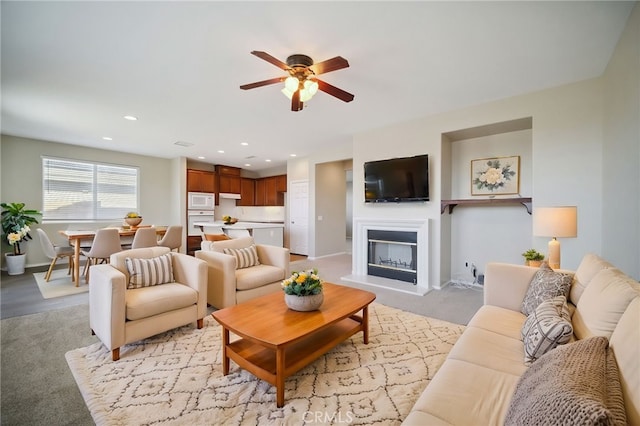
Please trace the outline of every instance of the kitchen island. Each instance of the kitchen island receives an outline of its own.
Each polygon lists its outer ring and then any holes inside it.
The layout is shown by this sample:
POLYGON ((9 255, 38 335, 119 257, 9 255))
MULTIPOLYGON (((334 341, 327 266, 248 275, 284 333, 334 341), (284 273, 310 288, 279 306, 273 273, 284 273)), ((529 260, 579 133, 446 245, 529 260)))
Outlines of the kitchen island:
POLYGON ((284 222, 246 222, 240 221, 234 224, 226 225, 221 221, 213 222, 196 222, 195 225, 200 227, 204 233, 218 234, 223 233, 232 238, 239 238, 245 236, 252 236, 256 244, 264 244, 282 247, 284 243, 283 233, 284 233, 284 222))

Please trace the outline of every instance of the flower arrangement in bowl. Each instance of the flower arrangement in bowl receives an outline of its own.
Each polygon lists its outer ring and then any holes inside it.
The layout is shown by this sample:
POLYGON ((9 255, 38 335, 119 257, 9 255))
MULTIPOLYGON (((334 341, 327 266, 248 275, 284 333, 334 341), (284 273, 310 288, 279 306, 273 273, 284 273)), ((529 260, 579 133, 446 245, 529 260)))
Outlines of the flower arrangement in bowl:
POLYGON ((34 216, 43 214, 37 210, 25 209, 25 203, 2 203, 0 205, 2 208, 1 218, 3 237, 13 248, 13 255, 19 255, 23 254, 20 245, 21 242, 31 240, 30 229, 29 225, 40 222, 34 216))
POLYGON ((230 216, 231 215, 226 215, 222 218, 226 226, 227 225, 231 225, 237 223, 238 219, 230 216))
POLYGON ((318 309, 322 303, 324 299, 322 291, 323 285, 323 280, 319 277, 317 268, 313 268, 305 271, 297 272, 293 272, 290 277, 282 281, 282 286, 285 293, 285 302, 290 309, 298 311, 310 311, 318 309))
POLYGON ((141 216, 136 212, 128 212, 124 219, 127 224, 132 227, 135 227, 139 225, 142 221, 142 216, 141 216))

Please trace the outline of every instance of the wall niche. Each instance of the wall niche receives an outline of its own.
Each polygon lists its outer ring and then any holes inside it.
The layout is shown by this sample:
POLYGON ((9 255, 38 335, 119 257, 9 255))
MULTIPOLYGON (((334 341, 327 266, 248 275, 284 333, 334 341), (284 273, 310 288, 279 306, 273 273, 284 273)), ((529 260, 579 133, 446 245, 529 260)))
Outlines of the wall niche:
POLYGON ((518 263, 522 260, 520 253, 529 248, 531 241, 531 216, 520 201, 512 203, 492 202, 488 200, 530 198, 532 193, 532 163, 533 121, 531 116, 507 121, 442 133, 442 177, 441 196, 443 204, 448 200, 474 200, 468 203, 459 203, 453 212, 446 208, 441 216, 441 286, 451 282, 464 284, 473 283, 476 279, 472 273, 475 266, 476 275, 483 273, 487 261, 518 263), (471 192, 472 184, 471 161, 479 159, 507 157, 520 156, 518 194, 474 196, 471 192), (484 199, 488 203, 479 203, 484 199))

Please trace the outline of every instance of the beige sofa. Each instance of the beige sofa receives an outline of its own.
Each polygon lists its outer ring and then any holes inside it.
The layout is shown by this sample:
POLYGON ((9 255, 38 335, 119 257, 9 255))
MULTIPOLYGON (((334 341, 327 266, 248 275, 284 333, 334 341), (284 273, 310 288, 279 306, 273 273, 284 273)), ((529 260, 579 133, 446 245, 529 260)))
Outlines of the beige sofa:
POLYGON ((89 289, 90 326, 92 331, 112 353, 112 360, 119 360, 121 346, 192 322, 202 329, 207 310, 206 301, 207 277, 207 268, 205 262, 188 255, 172 252, 166 247, 154 247, 126 250, 111 255, 109 264, 91 266, 89 289), (166 283, 145 287, 129 289, 130 278, 125 258, 149 259, 156 258, 163 255, 169 255, 171 260, 171 271, 173 280, 168 279, 166 283))
MULTIPOLYGON (((514 397, 520 377, 530 368, 544 368, 546 362, 573 348, 579 348, 598 339, 587 339, 593 336, 607 336, 618 367, 624 404, 618 411, 626 412, 626 422, 631 425, 640 425, 640 289, 638 282, 627 276, 606 261, 593 254, 587 254, 574 274, 568 299, 574 338, 568 343, 557 347, 528 366, 524 363, 524 351, 521 330, 527 317, 519 311, 528 287, 538 268, 492 262, 486 267, 484 290, 484 306, 477 312, 435 376, 421 395, 405 420, 403 425, 493 425, 514 424, 510 415, 518 411, 521 399, 514 397)), ((544 417, 536 419, 538 424, 557 424, 561 422, 544 417)))
POLYGON ((289 274, 289 250, 286 248, 255 243, 252 237, 243 237, 241 238, 219 241, 202 241, 200 250, 195 253, 196 258, 206 261, 208 265, 208 281, 207 302, 216 308, 220 309, 238 304, 253 298, 281 290, 281 283, 289 274), (239 268, 237 259, 232 255, 224 253, 224 249, 244 249, 253 245, 256 249, 259 265, 249 267, 239 268))

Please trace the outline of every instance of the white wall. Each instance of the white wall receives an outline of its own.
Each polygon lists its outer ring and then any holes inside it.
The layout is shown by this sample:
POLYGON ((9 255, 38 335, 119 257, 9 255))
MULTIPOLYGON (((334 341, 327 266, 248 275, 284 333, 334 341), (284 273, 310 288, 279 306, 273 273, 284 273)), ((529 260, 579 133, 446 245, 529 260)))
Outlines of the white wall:
MULTIPOLYGON (((437 288, 451 278, 447 270, 452 258, 441 249, 442 230, 448 230, 449 225, 441 226, 440 208, 442 176, 450 173, 449 168, 443 168, 442 135, 458 130, 533 116, 531 156, 531 194, 535 206, 564 205, 577 205, 579 215, 578 238, 563 240, 563 267, 575 269, 586 251, 602 252, 601 184, 602 180, 601 144, 602 140, 602 100, 601 80, 595 79, 548 90, 497 101, 460 110, 423 118, 359 134, 354 137, 354 217, 390 217, 431 219, 430 272, 430 285, 437 288), (393 205, 369 205, 364 203, 362 191, 357 188, 363 188, 363 163, 370 160, 425 153, 430 154, 431 202, 417 204, 412 203, 393 205)), ((501 255, 490 241, 476 241, 487 259, 494 260, 501 255)), ((546 247, 547 238, 536 238, 529 234, 529 247, 546 247)), ((503 221, 512 226, 511 222, 523 220, 523 207, 514 207, 514 217, 503 221)), ((453 153, 444 152, 444 165, 453 164, 453 153)), ((513 259, 517 259, 521 251, 512 247, 513 259)), ((470 223, 463 225, 470 228, 475 225, 470 223)), ((502 227, 496 227, 495 232, 501 232, 502 227)), ((460 214, 457 209, 452 215, 460 214)))
POLYGON ((610 259, 615 259, 614 263, 620 268, 640 280, 640 82, 640 5, 636 4, 606 71, 604 87, 604 106, 605 110, 603 158, 603 255, 610 259))
MULTIPOLYGON (((43 205, 42 194, 42 171, 41 156, 47 156, 137 166, 140 171, 140 205, 139 212, 143 217, 146 224, 166 225, 180 223, 184 204, 180 204, 180 182, 185 172, 182 159, 172 160, 83 147, 73 145, 2 135, 0 145, 2 163, 1 172, 1 202, 24 202, 28 208, 42 210, 43 205)), ((27 253, 27 266, 32 266, 51 263, 44 254, 37 239, 37 234, 32 232, 33 240, 26 243, 23 248, 27 253)), ((68 223, 45 223, 41 226, 50 236, 55 243, 63 241, 57 230, 67 229, 68 223)), ((3 252, 10 250, 9 246, 3 242, 2 247, 3 252)), ((107 225, 95 223, 95 228, 107 225)), ((182 188, 186 188, 186 183, 182 181, 182 188)))
POLYGON ((323 183, 316 187, 315 195, 316 199, 315 220, 316 237, 315 256, 323 256, 345 252, 346 192, 346 180, 344 162, 336 161, 316 165, 316 180, 323 183))

